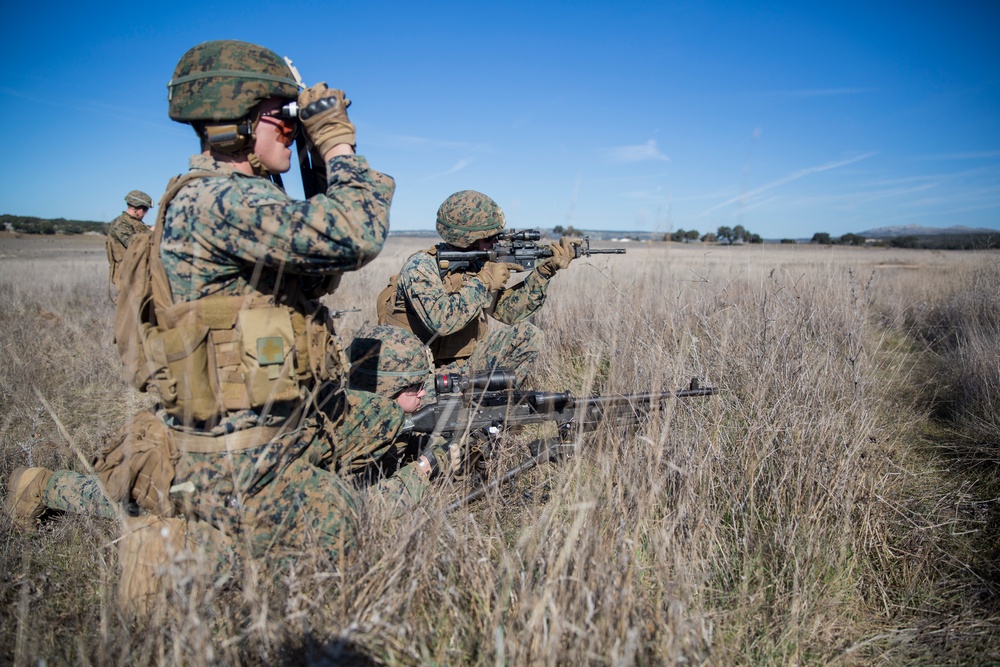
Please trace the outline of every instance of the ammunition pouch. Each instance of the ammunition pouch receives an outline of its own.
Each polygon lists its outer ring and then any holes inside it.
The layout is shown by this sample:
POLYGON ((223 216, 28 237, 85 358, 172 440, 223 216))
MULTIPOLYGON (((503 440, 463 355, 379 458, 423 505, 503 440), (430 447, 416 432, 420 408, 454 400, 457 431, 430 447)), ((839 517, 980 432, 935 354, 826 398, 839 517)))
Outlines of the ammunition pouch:
POLYGON ((150 367, 150 384, 158 394, 166 411, 186 424, 208 422, 229 412, 244 410, 269 411, 274 405, 299 401, 314 382, 334 379, 344 372, 343 352, 332 333, 329 315, 322 305, 312 317, 285 305, 276 305, 270 297, 256 294, 249 296, 216 296, 175 304, 157 311, 157 326, 146 328, 143 344, 150 367))

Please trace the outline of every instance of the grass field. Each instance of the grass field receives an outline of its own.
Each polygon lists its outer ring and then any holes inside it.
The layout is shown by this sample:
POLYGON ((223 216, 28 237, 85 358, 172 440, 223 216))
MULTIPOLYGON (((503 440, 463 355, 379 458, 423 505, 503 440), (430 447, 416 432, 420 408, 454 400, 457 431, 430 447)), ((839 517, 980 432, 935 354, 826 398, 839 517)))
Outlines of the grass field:
MULTIPOLYGON (((596 433, 570 460, 538 468, 463 512, 441 511, 461 490, 444 485, 408 521, 397 521, 372 502, 358 546, 337 561, 307 550, 292 568, 273 574, 244 561, 233 582, 216 581, 196 567, 179 568, 175 584, 149 621, 131 621, 118 608, 117 524, 111 520, 66 515, 51 518, 29 536, 0 517, 0 664, 49 664, 657 665, 661 664, 762 665, 956 665, 1000 663, 1000 254, 843 247, 630 245, 627 255, 580 260, 556 277, 536 322, 545 334, 544 349, 529 381, 531 388, 589 393, 630 393, 683 387, 694 376, 721 388, 714 398, 673 402, 637 434, 596 433)), ((124 384, 111 338, 103 239, 96 237, 0 238, 0 494, 18 464, 83 470, 104 439, 149 399, 124 384)), ((393 238, 377 261, 346 278, 328 305, 352 311, 339 320, 342 339, 374 319, 374 297, 408 254, 428 242, 393 238)), ((513 437, 494 463, 499 469, 528 455, 523 440, 513 437)))

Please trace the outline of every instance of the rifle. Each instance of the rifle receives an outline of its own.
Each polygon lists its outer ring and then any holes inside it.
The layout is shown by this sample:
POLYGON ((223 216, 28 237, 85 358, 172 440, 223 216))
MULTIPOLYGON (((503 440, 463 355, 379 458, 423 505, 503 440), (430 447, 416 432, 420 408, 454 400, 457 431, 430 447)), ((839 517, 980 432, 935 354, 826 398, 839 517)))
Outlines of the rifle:
MULTIPOLYGON (((554 255, 549 245, 540 246, 536 243, 541 237, 539 230, 507 230, 499 235, 493 247, 488 250, 454 250, 446 243, 438 244, 437 249, 438 266, 442 273, 459 270, 479 270, 485 262, 502 262, 519 264, 524 271, 532 270, 539 259, 543 259, 554 255)), ((591 249, 589 237, 584 237, 582 244, 574 247, 574 258, 602 254, 625 254, 626 250, 622 248, 606 249, 591 249)))
POLYGON ((635 425, 668 399, 708 396, 718 393, 716 387, 703 387, 695 377, 686 389, 665 392, 622 395, 576 397, 570 393, 515 390, 516 378, 513 371, 499 369, 490 373, 472 376, 440 374, 435 377, 436 402, 413 413, 404 423, 400 433, 436 434, 452 442, 466 437, 491 443, 507 428, 554 421, 558 432, 558 437, 537 440, 530 443, 531 457, 489 484, 480 486, 460 501, 450 506, 449 511, 477 499, 490 490, 543 462, 553 460, 573 448, 573 438, 576 433, 594 431, 602 424, 621 426, 635 425))

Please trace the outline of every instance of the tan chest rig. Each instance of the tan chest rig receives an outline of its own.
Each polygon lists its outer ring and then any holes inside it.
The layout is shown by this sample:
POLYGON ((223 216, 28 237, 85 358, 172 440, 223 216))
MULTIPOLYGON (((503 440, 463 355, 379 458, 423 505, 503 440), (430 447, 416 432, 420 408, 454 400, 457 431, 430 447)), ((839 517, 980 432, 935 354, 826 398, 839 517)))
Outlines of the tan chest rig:
MULTIPOLYGON (((130 285, 132 291, 149 294, 132 326, 120 316, 124 299, 120 298, 116 312, 116 341, 130 379, 137 388, 157 393, 166 411, 187 425, 208 426, 231 411, 250 410, 265 412, 300 401, 317 382, 342 379, 348 366, 343 351, 333 333, 332 320, 327 309, 311 294, 304 294, 292 275, 270 295, 254 290, 239 296, 212 296, 175 304, 160 255, 166 209, 171 199, 185 184, 198 177, 220 177, 215 172, 191 172, 173 180, 160 203, 159 214, 148 245, 148 268, 145 276, 136 275, 136 284, 147 279, 147 289, 130 285)), ((339 275, 324 285, 327 293, 339 283, 339 275)))
MULTIPOLYGON (((489 331, 489 323, 487 312, 481 309, 476 319, 457 332, 444 336, 440 336, 426 327, 417 315, 408 308, 405 297, 398 288, 398 275, 390 278, 388 285, 380 293, 377 298, 377 311, 379 324, 388 324, 408 330, 418 336, 430 348, 437 366, 470 357, 480 342, 486 339, 489 331)), ((451 294, 456 293, 476 274, 463 273, 447 273, 442 279, 446 292, 451 294)), ((422 251, 436 258, 437 246, 422 251)))

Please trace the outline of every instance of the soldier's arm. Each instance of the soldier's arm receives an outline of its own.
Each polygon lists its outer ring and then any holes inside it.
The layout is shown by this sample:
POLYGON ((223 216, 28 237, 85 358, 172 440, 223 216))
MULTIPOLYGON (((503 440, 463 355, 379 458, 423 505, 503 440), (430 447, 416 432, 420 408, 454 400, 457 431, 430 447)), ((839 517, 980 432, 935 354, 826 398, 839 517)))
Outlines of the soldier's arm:
POLYGON ((410 306, 426 328, 441 335, 447 335, 459 331, 477 318, 482 310, 491 304, 492 296, 483 282, 478 279, 469 280, 456 292, 450 293, 446 290, 434 258, 425 253, 417 253, 408 259, 400 273, 399 284, 410 306))
POLYGON ((121 216, 114 219, 111 224, 108 232, 111 237, 118 242, 127 247, 130 237, 126 231, 126 225, 122 224, 121 216))
POLYGON ((506 324, 514 324, 526 319, 536 312, 545 302, 549 280, 532 270, 523 282, 505 290, 500 296, 496 307, 493 313, 495 319, 506 324))
POLYGON ((207 210, 219 212, 221 220, 205 223, 216 226, 207 233, 198 235, 202 242, 213 246, 212 250, 251 264, 262 262, 266 267, 300 275, 323 275, 359 269, 373 259, 381 250, 388 232, 390 207, 394 189, 393 179, 370 168, 363 156, 347 156, 332 158, 327 164, 328 184, 326 191, 307 200, 293 200, 268 181, 257 178, 218 179, 208 188, 189 188, 175 199, 176 204, 186 207, 185 196, 196 193, 197 201, 190 210, 207 210))

